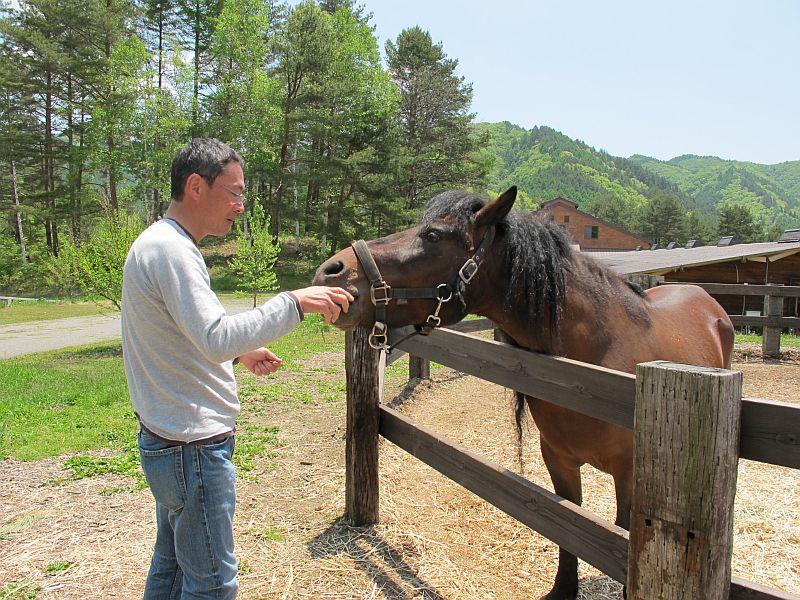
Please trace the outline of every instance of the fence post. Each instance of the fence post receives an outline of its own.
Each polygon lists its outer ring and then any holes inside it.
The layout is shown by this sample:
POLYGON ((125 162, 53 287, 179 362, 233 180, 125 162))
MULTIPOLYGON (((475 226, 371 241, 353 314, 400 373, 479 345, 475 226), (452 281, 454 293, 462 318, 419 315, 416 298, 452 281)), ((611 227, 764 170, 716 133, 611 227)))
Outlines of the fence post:
POLYGON ((430 379, 430 361, 414 355, 409 354, 409 381, 416 378, 425 379, 430 379))
POLYGON ((379 403, 381 391, 380 352, 371 348, 368 342, 370 329, 359 327, 347 332, 345 354, 347 390, 346 445, 346 493, 345 514, 356 526, 374 524, 379 521, 379 497, 378 452, 380 412, 379 403))
POLYGON ((733 532, 733 506, 736 487, 741 405, 741 372, 656 361, 637 365, 634 437, 634 473, 627 586, 629 600, 702 598, 708 600, 728 600, 730 587, 733 532))
MULTIPOLYGON (((781 328, 773 326, 764 326, 763 331, 762 354, 766 357, 779 357, 781 353, 780 350, 780 338, 781 328)), ((780 296, 772 296, 766 295, 764 301, 765 311, 765 316, 783 316, 783 302, 784 298, 780 296)))

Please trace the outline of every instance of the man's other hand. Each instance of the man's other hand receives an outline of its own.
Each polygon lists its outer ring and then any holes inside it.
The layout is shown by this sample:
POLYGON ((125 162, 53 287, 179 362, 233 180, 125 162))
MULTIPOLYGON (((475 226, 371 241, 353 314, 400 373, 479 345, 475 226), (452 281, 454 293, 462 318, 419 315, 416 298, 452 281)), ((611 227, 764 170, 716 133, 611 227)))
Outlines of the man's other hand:
POLYGON ((239 357, 239 361, 250 371, 256 375, 262 376, 274 373, 280 368, 283 361, 265 347, 246 353, 239 357))

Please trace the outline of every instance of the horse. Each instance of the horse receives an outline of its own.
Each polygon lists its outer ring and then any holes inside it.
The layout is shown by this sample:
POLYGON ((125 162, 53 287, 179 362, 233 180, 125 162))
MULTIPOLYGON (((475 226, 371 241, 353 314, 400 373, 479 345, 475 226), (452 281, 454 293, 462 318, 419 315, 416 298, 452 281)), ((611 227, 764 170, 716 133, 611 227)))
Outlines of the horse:
MULTIPOLYGON (((659 360, 712 367, 729 368, 735 330, 723 308, 700 287, 689 285, 660 286, 645 291, 597 261, 573 249, 568 234, 561 226, 536 214, 522 214, 512 209, 517 194, 514 186, 491 201, 474 193, 449 190, 430 199, 419 225, 366 243, 361 241, 335 254, 319 266, 313 284, 342 286, 356 298, 336 322, 337 327, 373 326, 370 345, 386 348, 386 328, 414 325, 423 333, 436 326, 454 324, 470 313, 489 317, 509 341, 523 348, 632 373, 638 363, 659 360)), ((629 530, 632 489, 633 439, 632 431, 517 392, 517 430, 526 405, 540 434, 541 452, 556 494, 578 505, 582 502, 580 466, 587 463, 612 476, 616 495, 616 524, 629 530)), ((543 600, 573 600, 578 592, 577 557, 559 548, 559 563, 553 587, 543 600)))

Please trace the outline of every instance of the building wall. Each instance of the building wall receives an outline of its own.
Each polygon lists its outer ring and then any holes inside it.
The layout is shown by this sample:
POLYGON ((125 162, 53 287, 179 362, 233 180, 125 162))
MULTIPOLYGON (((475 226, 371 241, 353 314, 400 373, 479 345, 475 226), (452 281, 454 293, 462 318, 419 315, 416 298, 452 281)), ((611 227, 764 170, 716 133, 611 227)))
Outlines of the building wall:
POLYGON ((637 237, 616 228, 587 214, 560 203, 547 205, 543 210, 550 213, 555 223, 566 228, 573 240, 580 245, 581 249, 588 250, 634 250, 640 246, 645 249, 649 248, 649 244, 637 237), (597 238, 593 239, 585 237, 585 230, 586 226, 597 227, 597 238))
MULTIPOLYGON (((795 254, 777 261, 768 263, 751 261, 745 262, 733 261, 693 267, 664 275, 665 282, 705 283, 738 283, 761 284, 800 285, 800 254, 795 254)), ((736 315, 755 310, 763 312, 764 299, 760 296, 714 296, 728 313, 736 315)), ((796 298, 785 298, 784 303, 784 316, 797 316, 800 304, 796 298)))

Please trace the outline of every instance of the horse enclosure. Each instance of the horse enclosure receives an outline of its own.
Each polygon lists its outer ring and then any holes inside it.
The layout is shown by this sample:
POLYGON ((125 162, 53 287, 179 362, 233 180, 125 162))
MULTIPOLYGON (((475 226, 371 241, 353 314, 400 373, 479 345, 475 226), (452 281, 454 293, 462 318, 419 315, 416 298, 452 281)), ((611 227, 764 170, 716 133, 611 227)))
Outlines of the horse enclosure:
POLYGON ((379 522, 378 436, 389 440, 439 472, 628 587, 628 599, 683 598, 789 599, 798 597, 731 576, 733 506, 739 457, 799 469, 800 465, 800 408, 787 403, 741 397, 741 373, 660 362, 639 364, 636 376, 558 357, 543 355, 468 334, 494 327, 485 318, 403 340, 410 328, 389 331, 389 342, 410 355, 411 376, 426 376, 428 360, 635 431, 634 498, 630 533, 420 425, 381 403, 386 354, 372 349, 368 343, 369 329, 360 327, 348 332, 346 345, 347 393, 346 476, 346 514, 357 526, 379 522))

